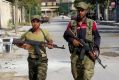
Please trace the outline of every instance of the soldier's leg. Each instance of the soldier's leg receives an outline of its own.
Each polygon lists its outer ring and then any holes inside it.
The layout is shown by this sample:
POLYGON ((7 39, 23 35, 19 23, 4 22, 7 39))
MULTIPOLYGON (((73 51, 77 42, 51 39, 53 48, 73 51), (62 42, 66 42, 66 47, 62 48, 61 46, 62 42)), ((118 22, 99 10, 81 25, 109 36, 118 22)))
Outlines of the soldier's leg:
POLYGON ((77 66, 77 76, 76 80, 84 80, 84 69, 83 60, 82 62, 79 58, 77 61, 76 68, 77 66))
POLYGON ((77 69, 76 65, 78 57, 75 53, 70 55, 72 56, 70 57, 71 59, 71 71, 74 79, 76 80, 77 76, 77 69))
POLYGON ((29 67, 28 65, 29 69, 29 80, 33 80, 33 75, 34 73, 32 67, 33 67, 29 62, 29 67))
POLYGON ((29 80, 36 80, 37 76, 37 68, 34 64, 34 60, 28 59, 28 63, 29 71, 29 80))
POLYGON ((38 65, 38 69, 37 80, 46 80, 47 72, 47 66, 48 66, 47 62, 42 62, 42 63, 38 65))
POLYGON ((84 69, 85 67, 84 72, 84 80, 91 80, 91 78, 92 78, 94 74, 94 70, 95 64, 89 57, 85 56, 84 63, 84 69))

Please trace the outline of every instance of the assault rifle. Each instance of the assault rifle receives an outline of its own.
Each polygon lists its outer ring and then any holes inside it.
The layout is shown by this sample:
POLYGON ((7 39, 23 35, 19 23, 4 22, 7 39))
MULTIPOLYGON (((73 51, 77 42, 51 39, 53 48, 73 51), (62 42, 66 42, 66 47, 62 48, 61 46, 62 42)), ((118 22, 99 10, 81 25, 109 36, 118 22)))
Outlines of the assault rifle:
MULTIPOLYGON (((13 43, 11 43, 15 45, 22 46, 24 44, 28 44, 34 47, 35 54, 38 55, 40 54, 40 47, 45 46, 47 47, 48 43, 46 42, 41 41, 27 40, 23 41, 20 39, 13 39, 13 43)), ((64 45, 62 46, 61 47, 55 44, 53 44, 53 46, 54 48, 65 49, 64 45)))
MULTIPOLYGON (((88 54, 87 55, 89 55, 89 56, 94 62, 96 59, 98 62, 105 69, 107 65, 106 65, 105 66, 102 64, 101 59, 98 57, 98 54, 100 54, 99 51, 97 52, 97 56, 93 50, 93 47, 90 47, 87 43, 91 44, 90 43, 93 44, 93 42, 89 40, 85 39, 85 41, 81 39, 80 39, 80 41, 82 44, 86 52, 88 52, 88 54), (87 42, 87 43, 84 42, 87 42)), ((82 55, 84 55, 84 53, 81 54, 80 57, 82 57, 82 55)), ((94 43, 95 46, 95 43, 94 43)), ((98 50, 99 50, 99 49, 98 50)))
MULTIPOLYGON (((97 60, 100 65, 105 69, 106 68, 106 64, 105 67, 102 63, 100 58, 96 55, 94 57, 94 53, 93 49, 85 42, 92 43, 92 41, 86 40, 85 41, 81 39, 78 39, 75 35, 71 30, 72 29, 69 29, 65 31, 64 38, 65 36, 73 38, 79 41, 80 43, 80 47, 81 45, 84 50, 82 51, 85 51, 81 53, 79 57, 81 59, 83 59, 86 51, 88 54, 87 54, 93 61, 97 60)), ((76 47, 77 50, 80 48, 76 47)))

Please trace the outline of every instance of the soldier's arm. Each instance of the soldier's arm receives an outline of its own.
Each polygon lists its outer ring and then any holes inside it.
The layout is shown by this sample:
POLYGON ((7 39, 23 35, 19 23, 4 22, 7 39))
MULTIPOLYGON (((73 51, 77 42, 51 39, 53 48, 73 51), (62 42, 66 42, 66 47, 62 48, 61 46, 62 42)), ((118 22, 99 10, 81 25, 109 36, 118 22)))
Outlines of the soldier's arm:
POLYGON ((71 37, 70 37, 68 32, 70 31, 68 31, 71 27, 71 22, 69 22, 69 23, 66 30, 63 35, 64 38, 68 43, 72 43, 74 39, 71 37))
POLYGON ((49 30, 45 30, 45 33, 48 44, 47 47, 50 49, 54 48, 53 47, 53 40, 51 36, 48 31, 49 30))
POLYGON ((94 20, 93 26, 93 30, 94 42, 96 45, 94 47, 95 52, 97 50, 99 50, 100 45, 101 37, 97 28, 97 25, 95 21, 94 20))
MULTIPOLYGON (((32 46, 28 44, 25 43, 21 45, 18 44, 17 46, 20 48, 26 49, 27 50, 31 48, 32 46)), ((24 34, 22 34, 20 39, 23 41, 25 41, 26 37, 26 36, 29 31, 25 32, 24 34)))

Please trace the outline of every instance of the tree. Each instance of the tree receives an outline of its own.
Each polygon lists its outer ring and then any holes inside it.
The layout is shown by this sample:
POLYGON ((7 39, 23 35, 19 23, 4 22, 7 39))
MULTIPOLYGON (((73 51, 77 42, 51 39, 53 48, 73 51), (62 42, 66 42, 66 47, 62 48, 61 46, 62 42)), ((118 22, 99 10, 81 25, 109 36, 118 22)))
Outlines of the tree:
POLYGON ((40 11, 41 4, 41 0, 20 0, 19 5, 24 6, 25 7, 27 12, 25 12, 29 14, 28 15, 26 14, 28 16, 28 20, 30 23, 31 16, 35 14, 39 14, 39 16, 41 12, 40 11))
MULTIPOLYGON (((13 22, 15 26, 15 32, 18 32, 16 31, 16 27, 18 24, 18 10, 17 12, 18 8, 21 8, 21 10, 24 6, 26 10, 26 16, 28 11, 28 18, 25 19, 29 19, 28 20, 30 23, 31 15, 32 13, 30 12, 35 12, 37 13, 35 14, 40 14, 40 6, 41 0, 6 0, 10 2, 11 2, 13 7, 15 7, 15 15, 11 16, 13 17, 13 22), (35 9, 35 11, 32 11, 33 6, 35 9), (38 12, 36 12, 36 11, 37 11, 38 12), (14 19, 15 19, 15 20, 14 21, 14 19)), ((34 9, 33 8, 33 10, 34 10, 34 9)))
MULTIPOLYGON (((99 5, 104 6, 105 6, 105 7, 107 11, 108 14, 109 2, 109 0, 75 0, 74 2, 74 6, 76 6, 78 2, 81 2, 82 1, 90 4, 90 9, 94 11, 95 11, 97 18, 97 20, 99 16, 97 15, 101 12, 97 12, 99 11, 99 5)), ((107 13, 106 17, 108 15, 107 13)))
POLYGON ((14 5, 15 9, 15 15, 11 16, 13 17, 13 22, 15 30, 15 34, 17 32, 16 29, 18 22, 18 15, 17 17, 18 13, 18 10, 17 12, 18 7, 17 3, 18 5, 18 0, 6 0, 12 3, 12 8, 14 5), (15 16, 15 21, 14 19, 15 16))
POLYGON ((96 6, 96 2, 97 1, 97 3, 102 4, 107 4, 108 2, 108 0, 79 0, 75 0, 74 2, 75 6, 78 2, 83 2, 90 3, 92 5, 96 6))
MULTIPOLYGON (((26 15, 29 17, 25 19, 29 19, 27 21, 31 22, 30 21, 31 16, 35 14, 39 14, 40 16, 41 12, 40 13, 41 8, 40 10, 41 4, 41 0, 6 0, 10 2, 11 2, 14 7, 15 5, 15 9, 16 8, 20 7, 21 8, 25 7, 26 13, 26 15)), ((17 14, 18 13, 14 14, 17 15, 17 14)), ((17 16, 16 15, 16 17, 17 17, 17 16)), ((15 19, 15 21, 16 21, 16 20, 15 19)))
POLYGON ((68 7, 71 6, 67 3, 62 3, 58 9, 59 14, 66 14, 64 15, 68 14, 70 8, 68 7))

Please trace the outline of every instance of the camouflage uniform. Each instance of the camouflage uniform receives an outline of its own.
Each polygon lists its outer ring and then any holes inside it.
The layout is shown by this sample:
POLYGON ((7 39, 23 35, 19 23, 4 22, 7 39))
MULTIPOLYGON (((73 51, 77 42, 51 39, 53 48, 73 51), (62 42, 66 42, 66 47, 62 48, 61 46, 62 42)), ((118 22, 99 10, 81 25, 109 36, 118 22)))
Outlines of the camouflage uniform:
MULTIPOLYGON (((71 31, 75 34, 79 34, 77 32, 77 25, 78 27, 77 22, 76 20, 72 20, 69 24, 67 30, 65 31, 64 36, 65 40, 69 43, 69 49, 71 49, 70 51, 71 55, 71 68, 72 74, 74 78, 74 80, 91 80, 92 77, 94 73, 94 70, 95 62, 94 62, 86 55, 85 55, 83 60, 81 60, 80 61, 79 56, 78 54, 82 54, 80 53, 77 54, 75 48, 72 49, 72 47, 70 48, 70 44, 72 44, 73 39, 66 35, 68 34, 66 32, 70 26, 71 31)), ((85 31, 86 35, 85 33, 85 38, 92 41, 94 40, 94 38, 95 36, 95 40, 96 38, 99 42, 100 43, 100 35, 99 36, 97 29, 96 31, 96 35, 94 34, 92 34, 92 29, 94 21, 90 19, 87 18, 86 21, 85 25, 87 26, 86 30, 85 31), (99 38, 99 39, 98 39, 97 38, 99 38)), ((78 3, 74 6, 77 6, 77 8, 79 7, 84 9, 88 9, 88 4, 84 3, 85 2, 81 2, 79 3, 78 3)), ((84 26, 83 24, 82 26, 84 26)), ((82 32, 81 30, 80 32, 82 32)), ((83 34, 84 36, 84 33, 83 34)))
MULTIPOLYGON (((28 50, 29 54, 28 59, 29 75, 29 79, 32 80, 46 80, 47 72, 48 61, 46 52, 46 48, 44 47, 40 47, 39 52, 40 50, 40 55, 39 56, 34 53, 34 47, 32 47, 28 50)), ((37 35, 32 33, 30 30, 23 35, 21 37, 22 40, 26 40, 26 39, 30 40, 39 41, 47 41, 52 40, 51 37, 46 29, 41 29, 40 33, 37 35)))
MULTIPOLYGON (((94 73, 94 63, 90 58, 85 55, 84 60, 81 61, 80 59, 79 61, 79 57, 75 51, 75 49, 73 53, 71 53, 71 63, 72 73, 75 80, 91 80, 92 77, 94 73)), ((86 31, 88 31, 86 33, 86 37, 87 39, 92 41, 92 33, 91 35, 92 29, 89 28, 89 26, 92 27, 92 25, 89 25, 93 23, 93 21, 89 19, 87 19, 87 23, 88 27, 86 31)), ((72 22, 74 23, 71 23, 73 28, 73 25, 75 25, 75 21, 73 20, 72 22)))

